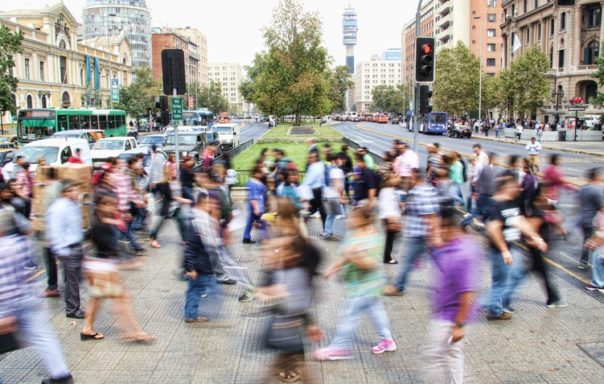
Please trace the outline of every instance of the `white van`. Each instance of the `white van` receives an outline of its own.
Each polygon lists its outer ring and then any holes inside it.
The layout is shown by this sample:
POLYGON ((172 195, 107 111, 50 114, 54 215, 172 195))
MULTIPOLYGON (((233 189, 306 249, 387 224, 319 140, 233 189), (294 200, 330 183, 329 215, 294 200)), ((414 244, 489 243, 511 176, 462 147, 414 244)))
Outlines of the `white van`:
POLYGON ((30 171, 35 172, 37 167, 37 162, 39 158, 45 158, 47 165, 57 166, 67 163, 70 157, 75 154, 77 149, 81 151, 80 155, 83 162, 90 165, 92 164, 91 152, 87 140, 78 138, 51 138, 31 142, 23 146, 17 153, 13 161, 5 166, 2 171, 5 175, 14 175, 15 160, 19 156, 24 156, 26 160, 30 163, 30 171))
POLYGON ((240 146, 240 128, 238 124, 224 123, 217 123, 212 126, 211 131, 218 133, 218 140, 222 148, 234 148, 240 146))

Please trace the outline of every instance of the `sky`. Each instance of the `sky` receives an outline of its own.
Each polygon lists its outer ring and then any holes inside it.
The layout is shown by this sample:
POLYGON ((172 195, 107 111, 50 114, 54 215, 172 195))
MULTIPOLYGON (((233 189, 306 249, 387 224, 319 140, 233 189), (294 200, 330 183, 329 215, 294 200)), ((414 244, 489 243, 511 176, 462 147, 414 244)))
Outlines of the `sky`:
MULTIPOLYGON (((184 0, 147 0, 147 5, 151 10, 152 26, 193 27, 202 31, 208 38, 208 62, 233 62, 245 65, 250 65, 256 52, 263 50, 264 44, 261 29, 270 24, 272 9, 278 4, 278 0, 203 0, 196 2, 184 0)), ((380 53, 387 48, 401 48, 401 31, 404 25, 414 17, 418 0, 303 0, 305 9, 318 12, 323 24, 323 40, 330 54, 337 65, 345 63, 345 49, 342 43, 342 12, 349 3, 358 11, 358 44, 355 48, 355 58, 356 62, 370 59, 371 55, 380 53)), ((33 9, 56 4, 59 0, 0 0, 0 10, 20 9, 27 8, 33 9)), ((87 0, 64 0, 65 5, 78 20, 82 23, 82 10, 87 0)))

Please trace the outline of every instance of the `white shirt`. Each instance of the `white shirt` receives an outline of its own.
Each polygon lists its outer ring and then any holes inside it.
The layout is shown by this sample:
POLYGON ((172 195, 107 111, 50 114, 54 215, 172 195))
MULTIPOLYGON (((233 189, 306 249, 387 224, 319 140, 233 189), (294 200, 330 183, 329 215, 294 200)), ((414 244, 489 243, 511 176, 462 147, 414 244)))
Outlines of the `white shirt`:
POLYGON ((401 217, 401 212, 399 203, 400 199, 394 188, 390 187, 386 187, 381 189, 378 196, 378 205, 379 215, 380 219, 385 219, 389 217, 401 217))
POLYGON ((329 198, 336 199, 340 197, 340 193, 338 191, 334 186, 338 185, 341 189, 344 185, 344 172, 339 168, 335 167, 329 170, 329 186, 325 186, 323 192, 323 198, 329 198))
POLYGON ((413 151, 409 149, 406 149, 405 152, 397 157, 393 165, 393 169, 402 177, 411 177, 413 168, 419 168, 419 158, 417 154, 413 151))
POLYGON ((488 156, 484 151, 480 151, 476 158, 476 162, 473 176, 472 181, 476 181, 481 172, 484 167, 488 166, 490 161, 488 156))
POLYGON ((542 149, 542 148, 541 144, 537 141, 533 142, 535 143, 530 142, 525 146, 525 150, 527 151, 529 155, 538 155, 542 149))
POLYGON ((523 126, 521 125, 517 125, 515 129, 516 131, 516 133, 522 133, 523 131, 523 126))

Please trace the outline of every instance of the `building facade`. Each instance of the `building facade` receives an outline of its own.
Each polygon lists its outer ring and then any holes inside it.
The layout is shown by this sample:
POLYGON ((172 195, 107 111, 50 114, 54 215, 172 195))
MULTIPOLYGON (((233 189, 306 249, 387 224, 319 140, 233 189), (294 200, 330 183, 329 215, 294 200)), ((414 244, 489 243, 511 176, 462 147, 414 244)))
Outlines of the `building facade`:
POLYGON ((132 54, 132 64, 134 68, 151 66, 151 15, 145 0, 87 0, 87 3, 83 10, 83 38, 86 40, 110 36, 117 36, 124 34, 130 43, 132 54))
POLYGON ((385 85, 396 86, 401 83, 401 61, 397 59, 393 60, 381 60, 381 57, 376 55, 369 61, 362 61, 357 64, 354 76, 355 90, 355 108, 357 113, 370 112, 372 101, 372 92, 375 87, 379 85, 385 85))
MULTIPOLYGON (((117 80, 120 86, 128 86, 131 81, 131 53, 129 45, 125 37, 115 39, 104 46, 87 45, 78 41, 76 31, 79 24, 68 9, 61 3, 54 6, 33 10, 14 10, 0 13, 0 24, 7 27, 13 32, 21 31, 24 37, 22 43, 23 52, 14 56, 14 74, 18 79, 18 86, 14 98, 17 109, 28 108, 69 108, 92 107, 106 108, 110 106, 110 80, 117 80)), ((5 116, 5 121, 10 121, 10 116, 5 116)))
MULTIPOLYGON (((488 75, 494 75, 502 68, 502 39, 499 25, 503 19, 503 8, 501 0, 431 0, 422 4, 420 27, 420 36, 434 36, 437 52, 444 48, 453 48, 460 42, 467 46, 474 55, 480 59, 483 71, 488 75)), ((415 17, 405 25, 402 34, 402 50, 403 82, 410 82, 414 77, 413 69, 415 60, 415 17)))
POLYGON ((242 114, 250 108, 244 105, 244 100, 240 92, 239 88, 243 79, 242 75, 243 69, 241 65, 236 63, 209 63, 208 68, 208 77, 210 82, 213 81, 221 84, 222 89, 222 93, 229 103, 230 113, 238 115, 242 114))
POLYGON ((189 38, 191 43, 196 47, 197 54, 196 54, 198 63, 197 66, 197 79, 201 85, 208 85, 208 59, 207 38, 202 32, 194 28, 186 27, 184 28, 173 28, 172 30, 181 35, 189 38))
MULTIPOLYGON (((550 70, 547 75, 551 82, 552 98, 542 112, 544 120, 549 121, 559 114, 562 119, 566 116, 570 98, 580 96, 588 103, 596 96, 598 87, 593 75, 598 70, 594 60, 600 55, 600 47, 604 37, 604 29, 602 25, 602 1, 586 0, 577 0, 574 7, 556 7, 553 0, 503 0, 504 17, 500 26, 503 38, 503 66, 507 67, 531 47, 537 47, 545 53, 549 60, 550 70)), ((604 113, 604 109, 589 105, 586 113, 599 114, 604 113)))
POLYGON ((184 53, 185 68, 186 74, 185 79, 187 84, 199 82, 199 54, 197 45, 188 37, 180 34, 170 29, 159 29, 153 29, 152 38, 152 70, 154 80, 161 82, 163 77, 162 70, 162 51, 165 49, 181 49, 184 53))

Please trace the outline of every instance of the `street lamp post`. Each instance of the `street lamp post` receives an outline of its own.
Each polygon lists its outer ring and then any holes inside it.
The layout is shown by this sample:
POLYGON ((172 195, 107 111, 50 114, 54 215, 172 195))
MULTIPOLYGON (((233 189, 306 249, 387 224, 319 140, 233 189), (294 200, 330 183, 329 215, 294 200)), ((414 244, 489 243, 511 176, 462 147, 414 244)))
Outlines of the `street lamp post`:
POLYGON ((472 18, 480 21, 480 28, 479 32, 480 34, 479 45, 480 43, 479 50, 479 62, 480 60, 479 69, 479 85, 478 118, 481 122, 482 114, 481 116, 482 108, 482 83, 483 51, 483 36, 484 32, 483 27, 483 22, 481 16, 476 16, 472 18))
POLYGON ((561 85, 556 86, 558 87, 552 90, 552 97, 556 98, 555 110, 554 123, 554 130, 556 130, 558 126, 560 119, 559 110, 562 98, 564 97, 564 93, 561 85))

